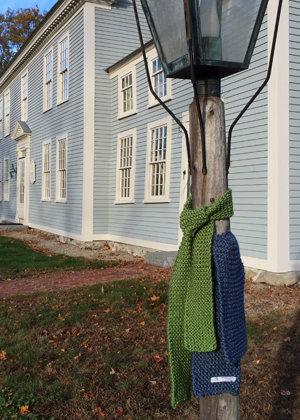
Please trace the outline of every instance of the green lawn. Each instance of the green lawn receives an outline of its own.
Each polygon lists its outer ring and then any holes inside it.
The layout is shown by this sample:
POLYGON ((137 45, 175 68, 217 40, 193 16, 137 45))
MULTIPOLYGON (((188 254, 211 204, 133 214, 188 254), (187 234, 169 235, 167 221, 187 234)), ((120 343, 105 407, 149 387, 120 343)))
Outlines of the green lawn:
MULTIPOLYGON (((170 405, 170 385, 166 333, 168 284, 158 278, 155 282, 148 279, 138 279, 99 284, 66 290, 9 297, 0 300, 0 420, 29 418, 39 420, 82 420, 100 418, 108 419, 141 420, 198 419, 198 403, 195 399, 173 410, 170 405)), ((290 313, 285 316, 275 314, 248 319, 249 350, 242 362, 243 382, 240 395, 242 420, 276 420, 294 418, 300 418, 299 379, 300 364, 299 315, 290 313)))
POLYGON ((9 237, 0 236, 0 281, 4 280, 30 276, 35 275, 39 272, 44 272, 68 270, 91 269, 101 268, 110 265, 115 265, 115 262, 92 260, 88 260, 83 258, 73 257, 58 254, 54 254, 50 252, 47 254, 36 252, 23 242, 19 240, 9 237))

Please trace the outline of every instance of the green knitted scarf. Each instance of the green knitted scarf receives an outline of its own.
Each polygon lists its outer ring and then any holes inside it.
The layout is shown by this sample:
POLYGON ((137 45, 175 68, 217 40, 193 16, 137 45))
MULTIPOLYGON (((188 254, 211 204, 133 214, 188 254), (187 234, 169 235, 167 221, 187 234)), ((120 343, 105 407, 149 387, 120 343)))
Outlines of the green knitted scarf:
POLYGON ((233 214, 232 193, 230 189, 210 206, 204 206, 196 210, 192 210, 192 197, 188 198, 180 217, 180 225, 184 235, 178 253, 172 276, 169 297, 168 324, 167 330, 172 388, 172 395, 171 399, 172 407, 176 408, 179 403, 191 400, 192 386, 191 365, 193 351, 202 352, 209 352, 215 350, 217 346, 214 325, 213 289, 212 280, 212 257, 211 253, 213 236, 215 227, 215 221, 230 218, 233 214))

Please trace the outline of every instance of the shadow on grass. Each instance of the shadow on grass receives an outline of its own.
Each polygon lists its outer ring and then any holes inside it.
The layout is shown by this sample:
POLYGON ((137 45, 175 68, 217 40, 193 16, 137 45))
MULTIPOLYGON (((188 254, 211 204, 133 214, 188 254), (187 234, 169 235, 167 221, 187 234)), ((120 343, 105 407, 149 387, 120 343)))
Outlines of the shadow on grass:
POLYGON ((270 420, 292 419, 299 420, 300 416, 300 412, 298 410, 299 405, 296 407, 297 400, 299 400, 300 363, 299 351, 300 337, 300 310, 295 318, 295 322, 288 332, 285 340, 281 345, 278 353, 276 365, 278 370, 276 394, 273 399, 272 412, 270 420))

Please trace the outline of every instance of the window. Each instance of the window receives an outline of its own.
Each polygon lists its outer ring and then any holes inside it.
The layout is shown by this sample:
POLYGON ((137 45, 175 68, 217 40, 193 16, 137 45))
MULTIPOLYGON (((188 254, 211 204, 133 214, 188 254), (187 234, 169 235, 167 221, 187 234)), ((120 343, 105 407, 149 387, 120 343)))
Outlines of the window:
POLYGON ((8 158, 4 160, 4 201, 9 201, 9 160, 8 158))
POLYGON ((57 162, 56 197, 56 201, 61 202, 67 202, 67 136, 61 136, 57 138, 57 162))
POLYGON ((2 163, 0 160, 0 201, 2 201, 2 163))
POLYGON ((5 93, 5 129, 5 136, 9 135, 10 131, 10 93, 9 91, 5 93))
POLYGON ((146 177, 145 199, 143 203, 152 202, 169 202, 169 188, 170 166, 171 133, 172 121, 170 116, 161 120, 148 124, 147 158, 146 177))
POLYGON ((130 203, 134 203, 134 193, 135 171, 135 156, 136 134, 136 129, 132 129, 122 133, 118 134, 117 163, 116 190, 116 197, 115 204, 130 203))
MULTIPOLYGON (((158 96, 160 98, 164 101, 172 99, 171 94, 171 79, 165 77, 161 63, 155 52, 148 57, 150 65, 150 70, 152 85, 155 92, 158 96)), ((159 104, 159 103, 152 94, 149 89, 149 107, 159 104)))
POLYGON ((22 100, 21 107, 21 120, 23 121, 27 121, 28 117, 28 74, 27 72, 22 76, 21 83, 22 100))
POLYGON ((68 73, 69 57, 68 36, 67 36, 60 42, 59 43, 59 82, 58 93, 59 97, 58 98, 58 102, 62 102, 68 99, 68 73))
POLYGON ((135 67, 124 72, 119 75, 119 114, 118 118, 122 118, 136 113, 136 76, 135 67))
POLYGON ((53 67, 53 51, 51 50, 45 55, 44 60, 44 111, 46 111, 52 108, 52 89, 53 67))
POLYGON ((51 197, 51 143, 46 141, 43 145, 43 149, 42 172, 42 200, 45 201, 50 201, 51 197))
POLYGON ((3 119, 3 100, 4 99, 0 98, 0 140, 2 137, 2 133, 3 125, 2 123, 3 119))

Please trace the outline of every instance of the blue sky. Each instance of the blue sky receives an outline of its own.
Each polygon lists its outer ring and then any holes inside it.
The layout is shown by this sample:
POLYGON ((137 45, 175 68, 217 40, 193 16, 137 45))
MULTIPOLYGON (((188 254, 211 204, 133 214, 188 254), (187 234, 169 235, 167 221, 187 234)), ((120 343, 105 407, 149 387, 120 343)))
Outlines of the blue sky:
POLYGON ((26 8, 33 7, 37 4, 42 12, 44 10, 49 11, 56 2, 58 0, 1 0, 0 3, 0 13, 4 13, 8 8, 15 10, 19 8, 26 8))

